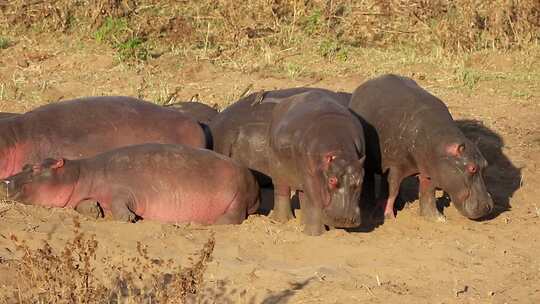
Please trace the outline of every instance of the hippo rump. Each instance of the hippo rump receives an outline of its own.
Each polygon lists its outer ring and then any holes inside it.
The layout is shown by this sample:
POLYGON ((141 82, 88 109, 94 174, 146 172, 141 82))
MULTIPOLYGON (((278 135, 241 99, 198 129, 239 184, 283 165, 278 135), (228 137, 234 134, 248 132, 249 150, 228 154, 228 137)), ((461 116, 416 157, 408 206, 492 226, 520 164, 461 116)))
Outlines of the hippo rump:
POLYGON ((194 120, 181 113, 151 103, 128 97, 119 97, 91 97, 78 99, 46 105, 24 114, 0 120, 0 178, 4 178, 19 172, 24 164, 31 163, 38 163, 49 157, 64 157, 72 159, 88 157, 119 147, 152 142, 159 143, 184 144, 195 147, 206 147, 205 137, 202 127, 194 120))
POLYGON ((335 92, 319 89, 304 89, 301 93, 288 95, 281 91, 275 91, 251 94, 228 107, 215 117, 210 126, 214 139, 214 151, 227 155, 253 170, 271 177, 274 187, 274 205, 273 216, 278 220, 284 222, 292 217, 290 194, 290 190, 300 190, 300 202, 306 235, 320 235, 324 230, 324 225, 340 227, 350 227, 360 225, 360 211, 358 201, 361 191, 365 150, 361 125, 345 107, 335 101, 340 97, 335 92))
POLYGON ((218 113, 216 109, 206 104, 199 102, 189 101, 184 102, 180 102, 172 104, 166 105, 166 107, 180 112, 190 116, 200 122, 207 125, 218 113))
POLYGON ((195 119, 200 123, 205 133, 206 141, 208 149, 213 147, 213 141, 211 132, 208 126, 209 122, 219 113, 216 109, 206 104, 199 102, 188 101, 186 102, 181 102, 167 105, 165 106, 169 108, 178 111, 195 119))
POLYGON ((353 92, 350 107, 362 120, 365 132, 367 149, 366 181, 373 172, 384 173, 388 186, 388 199, 383 202, 385 206, 384 213, 386 218, 394 218, 394 203, 399 191, 399 186, 404 178, 413 175, 419 175, 419 196, 420 214, 428 218, 441 221, 446 220, 436 207, 435 189, 439 188, 448 193, 455 207, 465 216, 472 219, 477 219, 488 214, 493 209, 493 202, 486 188, 482 174, 483 169, 487 166, 487 162, 474 144, 458 128, 444 103, 419 86, 412 79, 389 74, 365 82, 353 92))
POLYGON ((8 198, 25 203, 44 206, 74 208, 79 211, 98 204, 105 214, 111 214, 114 219, 125 221, 134 221, 137 217, 171 223, 190 222, 205 224, 237 224, 242 222, 248 214, 256 211, 259 200, 259 190, 255 179, 249 170, 226 157, 209 150, 170 144, 144 144, 124 147, 102 153, 90 158, 74 160, 49 158, 37 165, 26 165, 21 172, 3 180, 4 186, 0 188, 8 198))

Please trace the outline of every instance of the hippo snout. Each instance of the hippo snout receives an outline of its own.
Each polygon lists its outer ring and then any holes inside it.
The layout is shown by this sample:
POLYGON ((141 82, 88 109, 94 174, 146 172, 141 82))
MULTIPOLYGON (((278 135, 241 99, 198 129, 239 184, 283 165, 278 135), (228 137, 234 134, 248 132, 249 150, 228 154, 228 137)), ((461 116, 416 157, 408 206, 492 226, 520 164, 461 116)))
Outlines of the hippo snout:
POLYGON ((493 211, 494 207, 494 203, 492 199, 490 194, 486 192, 486 195, 480 199, 471 196, 466 200, 461 203, 457 202, 455 205, 459 212, 468 218, 474 220, 479 219, 489 214, 493 211))

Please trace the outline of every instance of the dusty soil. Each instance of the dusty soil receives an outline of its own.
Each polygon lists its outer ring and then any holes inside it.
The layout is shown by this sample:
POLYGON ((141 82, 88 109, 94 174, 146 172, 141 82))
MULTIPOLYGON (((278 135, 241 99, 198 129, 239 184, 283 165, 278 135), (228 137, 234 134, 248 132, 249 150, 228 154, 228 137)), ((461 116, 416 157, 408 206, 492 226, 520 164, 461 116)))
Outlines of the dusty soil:
MULTIPOLYGON (((242 225, 209 227, 166 225, 148 221, 129 224, 100 220, 81 219, 81 229, 87 235, 95 234, 98 241, 97 255, 129 264, 128 258, 137 255, 137 240, 147 245, 150 256, 173 260, 180 265, 189 265, 190 259, 214 231, 216 243, 212 259, 205 274, 205 298, 214 303, 442 303, 540 303, 540 203, 537 199, 540 194, 540 101, 537 88, 531 88, 527 98, 509 98, 513 89, 506 82, 484 81, 474 90, 452 87, 428 76, 435 67, 411 66, 408 75, 425 75, 417 80, 446 101, 456 119, 479 119, 484 125, 474 133, 491 165, 486 173, 489 188, 498 205, 496 215, 484 221, 472 221, 460 216, 451 205, 443 211, 448 219, 446 223, 431 223, 417 216, 418 204, 413 200, 399 212, 396 220, 356 231, 332 230, 319 237, 305 237, 298 219, 284 225, 272 221, 264 215, 252 215, 242 225)), ((341 76, 312 76, 292 79, 286 75, 242 72, 220 68, 202 61, 180 61, 170 53, 142 64, 128 65, 116 62, 112 51, 92 42, 74 38, 41 36, 37 37, 19 37, 19 43, 0 52, 0 111, 23 112, 41 104, 87 95, 131 95, 162 103, 196 98, 222 107, 236 99, 252 83, 254 90, 308 85, 350 91, 368 77, 361 66, 351 67, 354 72, 341 76)), ((25 240, 30 247, 39 247, 45 240, 59 251, 73 236, 74 225, 71 218, 78 215, 72 211, 2 203, 0 207, 0 300, 17 292, 14 262, 20 257, 9 236, 25 240)), ((506 69, 508 59, 493 57, 489 64, 499 64, 506 69)), ((405 196, 414 197, 414 192, 404 191, 405 196)))

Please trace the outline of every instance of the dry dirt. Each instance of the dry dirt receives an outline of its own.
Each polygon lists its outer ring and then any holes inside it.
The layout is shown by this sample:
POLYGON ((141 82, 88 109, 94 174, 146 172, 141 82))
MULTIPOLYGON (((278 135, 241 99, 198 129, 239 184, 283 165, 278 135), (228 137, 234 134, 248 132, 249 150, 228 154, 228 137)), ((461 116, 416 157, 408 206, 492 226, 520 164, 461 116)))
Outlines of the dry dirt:
MULTIPOLYGON (((167 225, 146 221, 130 224, 101 220, 81 219, 82 232, 96 235, 99 244, 97 254, 124 263, 137 254, 137 240, 148 246, 149 255, 172 260, 181 265, 188 265, 190 257, 199 250, 213 230, 216 241, 213 258, 205 275, 205 297, 212 303, 454 303, 540 303, 540 192, 540 98, 534 94, 525 98, 509 98, 499 94, 506 84, 485 82, 473 91, 464 88, 450 89, 429 76, 430 71, 419 67, 424 76, 418 81, 446 101, 456 119, 478 119, 485 124, 478 140, 492 166, 486 171, 489 188, 499 207, 494 218, 482 221, 472 221, 460 216, 451 205, 443 211, 448 219, 446 223, 427 222, 417 215, 418 202, 409 203, 399 212, 396 220, 356 232, 332 230, 319 237, 305 237, 297 220, 284 225, 272 221, 264 215, 252 215, 242 225, 209 227, 167 225)), ((223 106, 233 101, 252 83, 254 90, 307 85, 351 91, 368 77, 360 67, 354 67, 358 72, 342 76, 302 77, 292 79, 286 76, 259 72, 252 74, 220 68, 201 61, 182 62, 169 53, 133 67, 115 62, 113 52, 93 42, 72 37, 19 37, 19 43, 0 52, 0 111, 23 112, 41 104, 87 95, 132 95, 159 102, 186 100, 194 96, 202 101, 223 106)), ((73 237, 73 211, 7 204, 2 204, 0 210, 0 297, 6 297, 17 289, 15 270, 7 261, 20 258, 9 236, 15 235, 33 247, 40 246, 45 239, 58 251, 73 237)), ((504 58, 495 58, 495 63, 507 64, 504 58)))

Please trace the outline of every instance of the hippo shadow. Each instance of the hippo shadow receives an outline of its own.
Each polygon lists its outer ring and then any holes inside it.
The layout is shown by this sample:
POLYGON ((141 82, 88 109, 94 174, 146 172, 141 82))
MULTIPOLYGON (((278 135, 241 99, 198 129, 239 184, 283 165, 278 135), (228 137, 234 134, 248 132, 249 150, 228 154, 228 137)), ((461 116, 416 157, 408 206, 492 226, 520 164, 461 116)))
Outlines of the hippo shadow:
MULTIPOLYGON (((495 218, 502 213, 511 209, 510 199, 519 188, 521 184, 521 168, 515 167, 509 158, 503 153, 504 141, 502 137, 496 132, 485 126, 481 121, 477 120, 464 119, 455 121, 458 127, 468 139, 475 143, 482 154, 488 162, 488 167, 484 170, 483 174, 487 189, 491 195, 494 202, 494 210, 488 215, 479 220, 489 220, 495 218)), ((414 201, 418 199, 418 179, 415 177, 409 177, 401 184, 399 199, 396 203, 396 208, 399 210, 403 209, 406 203, 414 201)), ((449 206, 451 200, 445 192, 444 195, 437 200, 437 206, 440 211, 449 206)))

